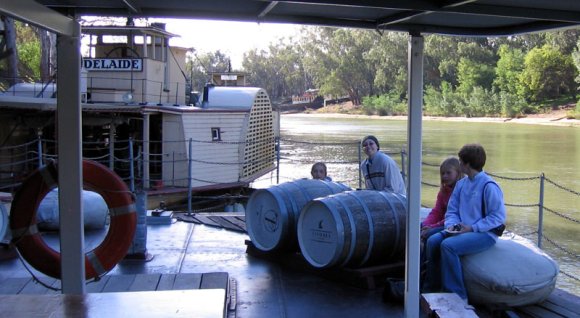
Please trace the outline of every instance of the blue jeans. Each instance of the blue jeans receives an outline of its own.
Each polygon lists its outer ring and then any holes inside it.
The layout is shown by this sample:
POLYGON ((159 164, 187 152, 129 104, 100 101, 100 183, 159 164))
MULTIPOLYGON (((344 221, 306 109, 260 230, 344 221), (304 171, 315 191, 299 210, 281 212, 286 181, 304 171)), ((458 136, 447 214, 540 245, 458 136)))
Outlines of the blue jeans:
POLYGON ((495 244, 496 240, 487 233, 483 232, 469 232, 447 237, 444 231, 428 237, 426 248, 427 264, 426 281, 424 287, 427 292, 434 292, 442 287, 444 291, 451 292, 458 294, 462 299, 467 300, 467 292, 464 283, 460 256, 478 253, 486 250, 490 248, 495 244))

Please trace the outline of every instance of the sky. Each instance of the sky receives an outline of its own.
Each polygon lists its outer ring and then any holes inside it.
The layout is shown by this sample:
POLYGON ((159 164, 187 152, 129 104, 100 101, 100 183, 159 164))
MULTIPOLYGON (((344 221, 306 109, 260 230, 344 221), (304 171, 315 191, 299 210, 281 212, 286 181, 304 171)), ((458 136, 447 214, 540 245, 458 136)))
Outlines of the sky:
POLYGON ((181 36, 170 40, 170 45, 189 48, 193 47, 198 54, 213 52, 218 50, 230 56, 233 69, 237 70, 241 69, 243 53, 255 48, 260 49, 266 49, 270 43, 277 43, 279 39, 286 38, 297 35, 300 28, 298 25, 284 24, 238 22, 207 20, 154 19, 150 19, 149 22, 159 22, 166 23, 166 30, 171 33, 181 36))

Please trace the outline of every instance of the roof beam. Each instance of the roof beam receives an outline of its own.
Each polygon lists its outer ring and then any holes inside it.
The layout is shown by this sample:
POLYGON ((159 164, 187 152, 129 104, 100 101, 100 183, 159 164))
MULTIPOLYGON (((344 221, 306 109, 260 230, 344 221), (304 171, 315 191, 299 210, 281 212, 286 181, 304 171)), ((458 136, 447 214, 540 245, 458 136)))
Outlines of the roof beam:
MULTIPOLYGON (((412 10, 410 11, 406 11, 402 12, 383 18, 377 20, 377 27, 380 28, 381 26, 393 24, 402 22, 413 18, 422 15, 429 14, 435 12, 435 10, 412 10)), ((455 7, 463 5, 477 0, 450 0, 444 2, 439 8, 455 7)))
POLYGON ((141 11, 139 7, 135 4, 134 4, 132 0, 122 0, 125 5, 134 13, 140 13, 141 11))
POLYGON ((558 21, 568 23, 580 23, 580 17, 574 9, 569 11, 563 10, 547 9, 543 9, 521 6, 503 6, 500 4, 489 5, 477 3, 477 0, 452 0, 439 3, 435 1, 415 0, 399 1, 401 0, 385 0, 381 1, 371 0, 280 0, 277 2, 288 2, 301 3, 307 5, 330 5, 341 6, 362 7, 384 9, 392 9, 418 11, 436 11, 454 13, 461 13, 479 15, 488 15, 492 16, 553 21, 558 21))
POLYGON ((279 2, 277 1, 272 1, 259 13, 258 18, 258 19, 262 19, 272 10, 277 6, 279 2))
POLYGON ((77 23, 74 19, 67 17, 32 0, 2 0, 0 7, 0 13, 13 17, 18 20, 20 20, 61 35, 74 36, 78 36, 75 32, 75 24, 77 23))

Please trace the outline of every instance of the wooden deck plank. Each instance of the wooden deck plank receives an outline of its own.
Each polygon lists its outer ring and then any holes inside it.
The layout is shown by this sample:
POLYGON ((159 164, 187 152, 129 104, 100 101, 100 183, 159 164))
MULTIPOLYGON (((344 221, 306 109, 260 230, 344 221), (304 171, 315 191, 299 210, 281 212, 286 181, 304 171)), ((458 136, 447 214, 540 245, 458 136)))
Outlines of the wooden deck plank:
POLYGON ((196 224, 198 222, 205 225, 216 227, 221 227, 221 225, 220 224, 213 221, 213 220, 206 216, 202 215, 193 215, 192 218, 196 224))
POLYGON ((428 317, 453 318, 477 318, 478 316, 473 309, 467 309, 463 300, 455 293, 426 293, 421 295, 420 303, 422 310, 430 316, 428 317))
POLYGON ((102 292, 119 292, 128 291, 130 287, 133 283, 136 275, 113 275, 115 276, 111 276, 109 280, 103 289, 102 292))
POLYGON ((228 290, 229 276, 227 272, 213 272, 211 273, 204 273, 201 280, 200 289, 214 289, 218 288, 228 290))
POLYGON ((526 317, 541 318, 561 318, 566 317, 555 313, 551 311, 538 306, 529 306, 527 307, 522 307, 518 308, 516 312, 519 313, 517 314, 522 313, 526 315, 526 317))
POLYGON ((163 274, 160 279, 158 285, 157 290, 172 290, 174 285, 175 277, 176 279, 176 274, 163 274))
POLYGON ((560 289, 555 289, 552 293, 546 300, 545 302, 548 302, 556 306, 563 307, 575 313, 580 318, 580 297, 577 296, 560 289))
POLYGON ((209 216, 208 218, 218 224, 223 228, 239 232, 245 232, 245 228, 243 228, 232 222, 233 218, 234 217, 213 216, 209 216))
POLYGON ((186 273, 182 274, 177 274, 176 278, 175 279, 174 284, 172 289, 174 290, 191 289, 199 289, 201 284, 202 274, 196 273, 186 273))
POLYGON ((545 309, 558 314, 564 317, 580 317, 580 314, 568 309, 568 308, 557 305, 551 302, 546 301, 538 305, 541 307, 545 309))
POLYGON ((0 294, 18 294, 25 286, 31 279, 32 278, 8 278, 1 282, 0 287, 0 294))
POLYGON ((129 291, 156 291, 162 274, 136 274, 135 279, 129 288, 129 291))
POLYGON ((102 277, 98 280, 94 281, 91 282, 86 285, 85 290, 88 293, 98 293, 102 292, 107 283, 111 276, 107 275, 102 277))

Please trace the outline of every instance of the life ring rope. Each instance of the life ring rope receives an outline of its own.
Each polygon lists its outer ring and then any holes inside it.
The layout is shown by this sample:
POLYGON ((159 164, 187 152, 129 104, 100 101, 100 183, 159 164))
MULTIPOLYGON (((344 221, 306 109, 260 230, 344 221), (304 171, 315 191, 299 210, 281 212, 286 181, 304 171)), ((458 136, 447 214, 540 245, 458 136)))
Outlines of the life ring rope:
MULTIPOLYGON (((113 268, 126 254, 133 240, 136 228, 137 218, 135 199, 125 183, 121 178, 107 167, 95 161, 83 160, 83 187, 99 193, 105 201, 109 210, 110 218, 109 228, 105 237, 99 246, 85 254, 85 274, 86 279, 98 278, 113 268)), ((11 207, 10 220, 10 228, 12 232, 12 242, 17 248, 22 258, 40 272, 57 279, 61 279, 61 254, 48 246, 41 236, 37 226, 36 213, 41 202, 49 191, 58 186, 58 171, 55 162, 51 161, 30 175, 23 183, 14 196, 11 207)))

